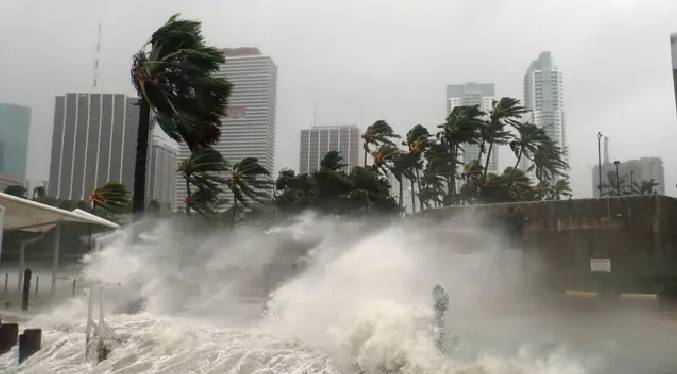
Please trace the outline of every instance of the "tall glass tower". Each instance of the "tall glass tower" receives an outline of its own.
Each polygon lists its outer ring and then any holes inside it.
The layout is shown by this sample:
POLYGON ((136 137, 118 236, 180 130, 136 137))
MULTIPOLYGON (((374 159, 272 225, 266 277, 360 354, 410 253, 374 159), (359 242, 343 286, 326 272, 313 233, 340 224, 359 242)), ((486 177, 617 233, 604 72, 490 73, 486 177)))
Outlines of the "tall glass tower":
POLYGON ((0 175, 10 179, 23 182, 25 178, 28 141, 28 137, 31 119, 31 108, 20 105, 4 103, 0 103, 0 175))

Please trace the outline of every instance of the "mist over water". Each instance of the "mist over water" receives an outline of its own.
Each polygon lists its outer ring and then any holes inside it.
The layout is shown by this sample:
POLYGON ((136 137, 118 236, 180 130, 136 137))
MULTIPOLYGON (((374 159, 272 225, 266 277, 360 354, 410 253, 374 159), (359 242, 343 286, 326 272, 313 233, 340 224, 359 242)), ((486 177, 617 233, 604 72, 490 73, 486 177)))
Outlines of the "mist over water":
MULTIPOLYGON (((44 328, 43 349, 24 363, 22 372, 179 373, 541 373, 666 373, 677 367, 674 344, 670 343, 675 334, 674 322, 663 320, 647 312, 617 313, 585 313, 549 304, 531 296, 539 281, 522 271, 521 251, 510 247, 500 234, 470 216, 444 220, 398 220, 390 222, 375 218, 350 221, 307 214, 265 232, 253 226, 215 235, 197 234, 171 221, 157 222, 140 245, 131 246, 124 233, 106 248, 87 257, 82 277, 106 284, 107 322, 121 339, 106 361, 97 366, 83 358, 86 305, 84 298, 67 300, 52 312, 35 318, 29 325, 44 328), (447 315, 446 354, 437 353, 429 331, 433 313, 431 290, 436 283, 445 287, 452 301, 447 315)), ((0 357, 0 371, 17 371, 14 352, 0 357)))

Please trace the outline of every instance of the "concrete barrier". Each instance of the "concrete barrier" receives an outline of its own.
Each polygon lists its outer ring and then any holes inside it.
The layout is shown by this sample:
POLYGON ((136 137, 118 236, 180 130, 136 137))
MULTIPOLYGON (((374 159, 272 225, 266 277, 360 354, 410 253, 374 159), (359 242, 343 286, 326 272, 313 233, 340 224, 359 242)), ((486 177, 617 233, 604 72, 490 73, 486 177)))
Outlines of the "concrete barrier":
POLYGON ((41 346, 41 329, 25 329, 22 335, 19 336, 19 363, 21 363, 30 356, 40 350, 41 346))
POLYGON ((17 344, 18 328, 18 323, 3 323, 0 327, 0 354, 8 352, 11 348, 17 344))

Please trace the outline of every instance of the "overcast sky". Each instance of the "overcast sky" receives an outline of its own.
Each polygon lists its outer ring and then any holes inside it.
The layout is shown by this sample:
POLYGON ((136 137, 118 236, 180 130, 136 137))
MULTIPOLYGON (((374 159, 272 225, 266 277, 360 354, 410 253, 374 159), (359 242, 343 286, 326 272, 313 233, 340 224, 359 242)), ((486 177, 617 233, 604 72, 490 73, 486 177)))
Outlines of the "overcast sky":
MULTIPOLYGON (((445 116, 445 85, 451 83, 494 82, 497 95, 522 98, 522 77, 529 64, 542 50, 550 50, 564 77, 564 102, 574 191, 577 197, 592 196, 591 171, 597 159, 596 131, 609 135, 611 158, 623 160, 643 156, 661 156, 665 164, 667 194, 676 195, 677 171, 677 121, 672 79, 669 33, 677 31, 677 0, 613 0, 511 1, 465 0, 416 1, 372 0, 192 0, 57 0, 0 0, 0 102, 13 102, 33 107, 28 166, 29 179, 47 179, 55 96, 70 92, 87 92, 91 81, 98 22, 103 23, 103 48, 99 87, 104 92, 134 94, 128 74, 132 55, 169 16, 175 13, 202 21, 207 43, 219 47, 252 46, 271 56, 278 68, 276 167, 299 167, 299 130, 312 125, 314 105, 318 110, 318 123, 354 123, 363 128, 378 119, 387 119, 400 133, 420 122, 432 130, 445 116)), ((513 163, 507 150, 502 152, 501 168, 513 163)))

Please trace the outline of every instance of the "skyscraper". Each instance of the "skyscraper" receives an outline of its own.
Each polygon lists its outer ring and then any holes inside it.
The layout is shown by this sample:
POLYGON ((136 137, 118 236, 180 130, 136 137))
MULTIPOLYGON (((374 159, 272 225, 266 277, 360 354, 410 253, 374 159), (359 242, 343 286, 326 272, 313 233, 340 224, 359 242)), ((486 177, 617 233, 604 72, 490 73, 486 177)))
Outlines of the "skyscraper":
POLYGON ((560 147, 563 153, 563 160, 568 162, 568 148, 566 138, 565 116, 563 110, 563 98, 562 73, 553 64, 551 54, 548 50, 540 53, 538 59, 531 63, 524 76, 524 96, 523 105, 530 111, 526 116, 528 120, 544 130, 547 135, 560 147))
POLYGON ((301 130, 300 141, 300 162, 299 173, 303 174, 310 173, 319 170, 321 161, 328 151, 338 151, 343 158, 343 163, 347 165, 344 170, 349 171, 352 167, 360 165, 360 129, 353 125, 343 125, 339 126, 315 127, 309 129, 301 130))
POLYGON ((25 106, 5 103, 0 103, 0 175, 6 178, 23 182, 25 178, 28 141, 28 137, 31 119, 31 109, 25 106))
POLYGON ((677 112, 677 33, 673 33, 670 38, 671 42, 671 54, 672 60, 673 78, 674 90, 676 110, 677 112))
MULTIPOLYGON (((237 48, 233 49, 223 49, 226 59, 226 64, 222 65, 217 75, 224 78, 234 86, 228 102, 227 114, 222 121, 220 141, 214 146, 231 165, 247 157, 256 157, 261 165, 265 166, 272 174, 274 170, 275 126, 276 112, 276 86, 277 68, 269 56, 262 55, 258 48, 237 48)), ((175 199, 176 207, 184 206, 186 193, 185 182, 178 174, 176 178, 175 199)), ((187 159, 190 153, 185 144, 179 144, 179 160, 187 159)), ((227 191, 224 197, 232 201, 232 195, 227 191)))
MULTIPOLYGON (((487 113, 492 109, 493 101, 498 99, 494 95, 494 83, 488 83, 483 84, 477 83, 469 82, 464 84, 450 85, 447 86, 447 114, 450 114, 455 107, 460 106, 479 105, 479 110, 483 112, 487 113)), ((464 165, 479 158, 479 145, 464 145, 461 159, 464 165)), ((488 172, 494 173, 498 173, 498 150, 495 146, 491 154, 488 166, 488 172)), ((484 164, 486 155, 485 153, 482 162, 484 164)))
MULTIPOLYGON (((138 123, 138 112, 137 99, 120 94, 85 94, 71 93, 64 96, 56 96, 55 106, 48 195, 62 199, 78 200, 87 198, 95 188, 109 182, 122 183, 131 194, 133 189, 138 123)), ((147 167, 147 184, 153 179, 159 164, 150 162, 147 167)), ((174 178, 173 174, 164 180, 155 182, 164 188, 170 189, 174 178)), ((152 135, 153 142, 149 146, 149 152, 153 161, 156 148, 157 137, 152 135)), ((147 185, 147 191, 152 192, 145 197, 149 200, 156 199, 163 193, 155 194, 147 185)), ((175 161, 170 159, 170 168, 175 169, 175 161)))
POLYGON ((156 126, 153 130, 153 135, 149 149, 149 158, 148 158, 145 196, 158 202, 161 208, 166 209, 173 209, 174 198, 175 178, 177 166, 176 162, 178 150, 178 144, 156 126))

